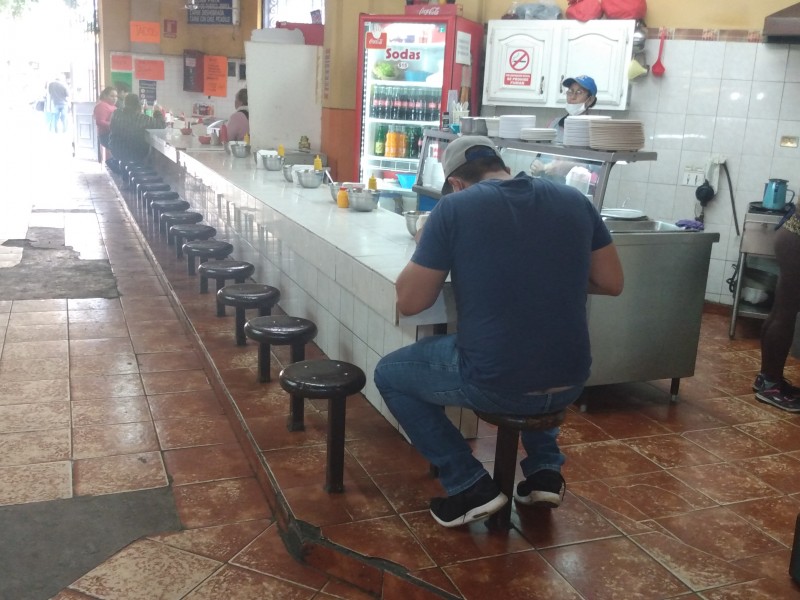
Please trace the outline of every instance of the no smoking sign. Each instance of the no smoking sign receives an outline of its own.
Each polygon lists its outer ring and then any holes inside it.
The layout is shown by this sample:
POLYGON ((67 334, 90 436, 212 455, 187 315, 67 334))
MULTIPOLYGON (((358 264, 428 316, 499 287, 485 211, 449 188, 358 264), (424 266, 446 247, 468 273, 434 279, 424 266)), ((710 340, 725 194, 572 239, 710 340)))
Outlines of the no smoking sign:
POLYGON ((531 82, 531 75, 530 70, 531 60, 531 56, 528 50, 520 48, 508 52, 507 65, 507 69, 504 75, 504 84, 510 86, 530 86, 531 82))

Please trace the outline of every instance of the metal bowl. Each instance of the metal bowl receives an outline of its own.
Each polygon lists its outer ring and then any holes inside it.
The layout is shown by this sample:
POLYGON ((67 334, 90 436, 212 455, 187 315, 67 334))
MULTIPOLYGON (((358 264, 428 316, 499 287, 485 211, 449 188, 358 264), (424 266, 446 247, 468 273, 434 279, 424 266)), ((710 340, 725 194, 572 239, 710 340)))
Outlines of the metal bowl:
POLYGON ((418 231, 417 224, 420 216, 426 216, 430 214, 430 211, 408 211, 403 213, 405 218, 406 226, 408 231, 412 237, 416 237, 417 231, 418 231))
POLYGON ((244 158, 250 155, 251 149, 251 145, 229 143, 229 147, 231 154, 235 157, 240 158, 244 158))
POLYGON ((367 212, 374 210, 377 206, 380 193, 379 191, 366 189, 348 188, 348 192, 349 208, 350 208, 356 211, 367 212))
POLYGON ((330 181, 328 185, 331 195, 333 202, 337 202, 337 198, 339 190, 344 187, 348 190, 352 188, 355 189, 363 189, 367 186, 361 183, 349 182, 336 182, 330 181))
POLYGON ((297 170, 297 177, 301 186, 305 188, 316 188, 320 186, 325 176, 325 170, 303 169, 301 170, 297 170))
POLYGON ((283 157, 276 155, 262 155, 262 162, 265 169, 272 171, 277 171, 282 169, 283 163, 283 157))

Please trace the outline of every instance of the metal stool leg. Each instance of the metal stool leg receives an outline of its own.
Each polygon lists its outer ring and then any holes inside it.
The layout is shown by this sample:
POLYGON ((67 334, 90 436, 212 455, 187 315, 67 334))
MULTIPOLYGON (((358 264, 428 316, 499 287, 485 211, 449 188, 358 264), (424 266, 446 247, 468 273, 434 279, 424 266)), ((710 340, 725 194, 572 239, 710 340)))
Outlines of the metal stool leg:
POLYGON ((345 424, 346 404, 346 397, 329 398, 328 405, 327 459, 325 490, 331 493, 342 493, 344 489, 343 482, 344 460, 345 424))
POLYGON ((271 381, 270 366, 270 345, 265 343, 260 343, 258 353, 258 362, 259 382, 264 383, 271 381))
POLYGON ((500 426, 497 431, 495 461, 493 479, 502 492, 509 498, 509 502, 500 510, 489 517, 486 526, 493 530, 506 530, 510 528, 510 521, 516 466, 516 462, 519 438, 519 430, 500 426))
POLYGON ((195 254, 192 252, 187 252, 187 269, 188 275, 193 276, 196 274, 196 265, 195 254))
MULTIPOLYGON (((226 312, 225 311, 225 305, 218 300, 216 301, 217 307, 216 315, 220 317, 225 316, 226 312)), ((216 293, 225 286, 224 285, 225 280, 217 278, 216 281, 216 293)))
POLYGON ((238 346, 242 346, 246 345, 246 337, 244 332, 245 318, 245 308, 238 305, 235 309, 235 329, 236 343, 238 346))
MULTIPOLYGON (((304 430, 304 397, 292 395, 290 398, 290 412, 287 423, 287 427, 289 431, 300 431, 304 430)), ((305 360, 305 344, 295 344, 291 346, 291 362, 294 363, 305 360)))

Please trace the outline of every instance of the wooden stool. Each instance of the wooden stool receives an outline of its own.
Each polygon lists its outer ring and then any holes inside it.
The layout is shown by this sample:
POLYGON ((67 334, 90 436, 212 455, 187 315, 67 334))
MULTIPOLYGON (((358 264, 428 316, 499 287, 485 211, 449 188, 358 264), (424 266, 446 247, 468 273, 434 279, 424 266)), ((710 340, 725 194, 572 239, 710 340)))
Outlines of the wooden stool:
MULTIPOLYGON (((223 287, 226 280, 232 279, 237 283, 244 283, 246 279, 254 273, 255 269, 254 265, 246 261, 226 260, 205 262, 199 265, 197 270, 200 277, 200 293, 208 293, 208 279, 214 279, 216 283, 216 289, 217 293, 223 287)), ((217 316, 225 316, 225 306, 219 302, 217 297, 217 316)))
MULTIPOLYGON (((279 316, 258 317, 248 320, 244 327, 244 332, 247 337, 259 343, 258 363, 259 381, 263 383, 270 381, 270 346, 278 346, 287 345, 291 346, 291 363, 305 361, 305 345, 316 337, 318 329, 312 321, 302 318, 285 315, 279 316)), ((296 397, 291 398, 288 426, 290 431, 304 430, 304 402, 302 396, 296 397)))
POLYGON ((168 245, 173 245, 173 237, 169 233, 171 226, 181 224, 195 224, 200 223, 203 219, 203 215, 196 212, 180 210, 168 211, 160 213, 159 222, 159 235, 162 231, 167 233, 168 245))
POLYGON ((560 425, 565 417, 566 411, 562 410, 557 412, 533 416, 491 414, 477 411, 474 412, 480 419, 497 426, 497 431, 493 479, 499 488, 507 497, 509 501, 501 510, 491 515, 487 521, 487 525, 490 529, 503 530, 509 529, 516 470, 518 448, 520 431, 541 431, 551 429, 560 425))
POLYGON ((231 306, 235 308, 235 334, 236 344, 241 346, 246 344, 246 337, 244 332, 245 322, 245 309, 258 309, 259 316, 269 316, 273 307, 280 299, 280 291, 274 287, 257 283, 237 283, 230 285, 226 285, 217 291, 217 302, 223 306, 231 306))
POLYGON ((185 224, 181 225, 172 225, 167 232, 172 234, 177 249, 176 254, 178 259, 183 258, 182 249, 184 241, 201 240, 208 240, 216 235, 216 228, 207 225, 197 224, 185 224))
POLYGON ((233 251, 233 245, 227 242, 216 240, 197 240, 188 242, 183 245, 183 251, 187 258, 187 263, 188 275, 195 275, 195 258, 200 257, 200 263, 207 262, 209 258, 220 260, 227 258, 233 251))
POLYGON ((325 490, 332 493, 340 493, 344 491, 343 480, 346 400, 347 396, 361 391, 366 383, 366 377, 363 371, 355 365, 340 361, 324 359, 297 362, 282 369, 279 378, 281 387, 294 396, 316 399, 328 399, 327 461, 325 490))

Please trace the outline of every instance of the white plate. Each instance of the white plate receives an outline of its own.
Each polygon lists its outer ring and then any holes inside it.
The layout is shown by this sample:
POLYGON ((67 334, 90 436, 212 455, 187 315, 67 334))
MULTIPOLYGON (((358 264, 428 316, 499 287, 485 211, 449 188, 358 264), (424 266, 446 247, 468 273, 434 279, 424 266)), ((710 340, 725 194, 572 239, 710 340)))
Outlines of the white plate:
POLYGON ((647 219, 646 215, 640 210, 616 208, 601 209, 601 216, 611 219, 622 220, 642 220, 647 219))

